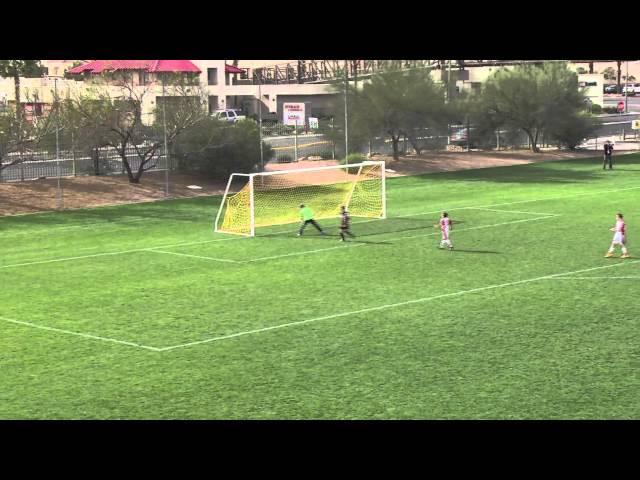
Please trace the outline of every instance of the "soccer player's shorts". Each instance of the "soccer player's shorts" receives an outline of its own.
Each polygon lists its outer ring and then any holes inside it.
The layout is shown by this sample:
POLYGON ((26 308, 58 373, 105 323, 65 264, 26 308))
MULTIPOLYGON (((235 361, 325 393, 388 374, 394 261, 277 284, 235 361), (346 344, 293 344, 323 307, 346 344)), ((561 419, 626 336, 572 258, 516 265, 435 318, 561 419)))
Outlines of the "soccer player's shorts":
POLYGON ((449 238, 449 228, 446 228, 441 230, 442 235, 442 239, 444 240, 448 240, 449 238))
POLYGON ((620 232, 616 232, 614 235, 612 243, 623 244, 625 241, 625 239, 624 235, 620 232))

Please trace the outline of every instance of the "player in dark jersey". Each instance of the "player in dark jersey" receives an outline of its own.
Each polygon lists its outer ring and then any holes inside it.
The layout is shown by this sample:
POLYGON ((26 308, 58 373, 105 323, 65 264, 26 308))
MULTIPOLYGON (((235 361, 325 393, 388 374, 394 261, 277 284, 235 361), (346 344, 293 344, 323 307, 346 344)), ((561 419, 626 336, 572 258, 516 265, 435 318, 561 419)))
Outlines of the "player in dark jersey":
POLYGON ((341 206, 341 216, 340 233, 341 241, 346 241, 345 234, 351 237, 351 238, 355 238, 355 235, 351 233, 350 229, 351 219, 349 214, 345 206, 341 206))
POLYGON ((606 141, 604 147, 604 156, 603 169, 607 169, 606 168, 608 162, 609 168, 610 169, 612 169, 612 154, 614 149, 613 145, 610 141, 606 141))

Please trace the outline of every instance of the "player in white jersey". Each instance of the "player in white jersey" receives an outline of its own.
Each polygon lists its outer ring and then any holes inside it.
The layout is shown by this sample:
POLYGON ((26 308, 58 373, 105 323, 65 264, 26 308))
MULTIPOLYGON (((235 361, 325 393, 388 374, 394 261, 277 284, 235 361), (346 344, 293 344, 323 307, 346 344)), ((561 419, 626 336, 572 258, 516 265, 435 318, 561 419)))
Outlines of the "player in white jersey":
POLYGON ((621 258, 631 258, 626 247, 626 225, 623 219, 623 215, 619 212, 616 216, 616 221, 615 226, 610 229, 610 231, 614 232, 614 236, 612 242, 608 251, 605 257, 614 257, 614 250, 616 245, 620 245, 622 252, 621 258))
POLYGON ((448 212, 442 212, 439 222, 440 223, 435 226, 440 228, 442 237, 440 243, 439 248, 443 249, 446 246, 449 250, 453 250, 453 246, 451 242, 450 235, 450 231, 452 228, 452 221, 448 216, 448 212))

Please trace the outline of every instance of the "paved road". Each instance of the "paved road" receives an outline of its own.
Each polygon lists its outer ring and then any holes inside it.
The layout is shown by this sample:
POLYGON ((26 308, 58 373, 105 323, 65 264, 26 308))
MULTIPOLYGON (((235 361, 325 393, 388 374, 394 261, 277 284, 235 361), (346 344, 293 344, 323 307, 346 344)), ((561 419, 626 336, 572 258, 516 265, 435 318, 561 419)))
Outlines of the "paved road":
MULTIPOLYGON (((640 113, 640 95, 634 96, 628 96, 628 106, 630 112, 636 112, 640 113)), ((623 101, 624 103, 625 99, 624 96, 618 95, 604 95, 604 106, 616 106, 618 102, 623 101)))

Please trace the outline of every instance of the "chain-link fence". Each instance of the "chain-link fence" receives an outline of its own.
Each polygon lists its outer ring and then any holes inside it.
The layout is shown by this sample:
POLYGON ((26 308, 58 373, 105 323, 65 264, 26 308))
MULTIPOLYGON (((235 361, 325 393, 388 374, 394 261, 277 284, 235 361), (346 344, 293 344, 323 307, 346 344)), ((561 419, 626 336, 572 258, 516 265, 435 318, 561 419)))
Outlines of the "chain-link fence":
MULTIPOLYGON (((63 177, 86 175, 103 175, 126 174, 126 169, 122 157, 114 148, 107 147, 93 149, 89 151, 61 150, 57 156, 55 152, 43 151, 36 151, 24 153, 12 153, 5 156, 0 166, 0 182, 21 181, 46 178, 63 177)), ((145 170, 165 170, 167 161, 162 147, 157 153, 145 166, 145 170)), ((142 160, 135 147, 128 147, 125 151, 127 161, 132 171, 136 172, 139 168, 142 160)), ((145 150, 147 146, 139 146, 138 150, 145 150)))

